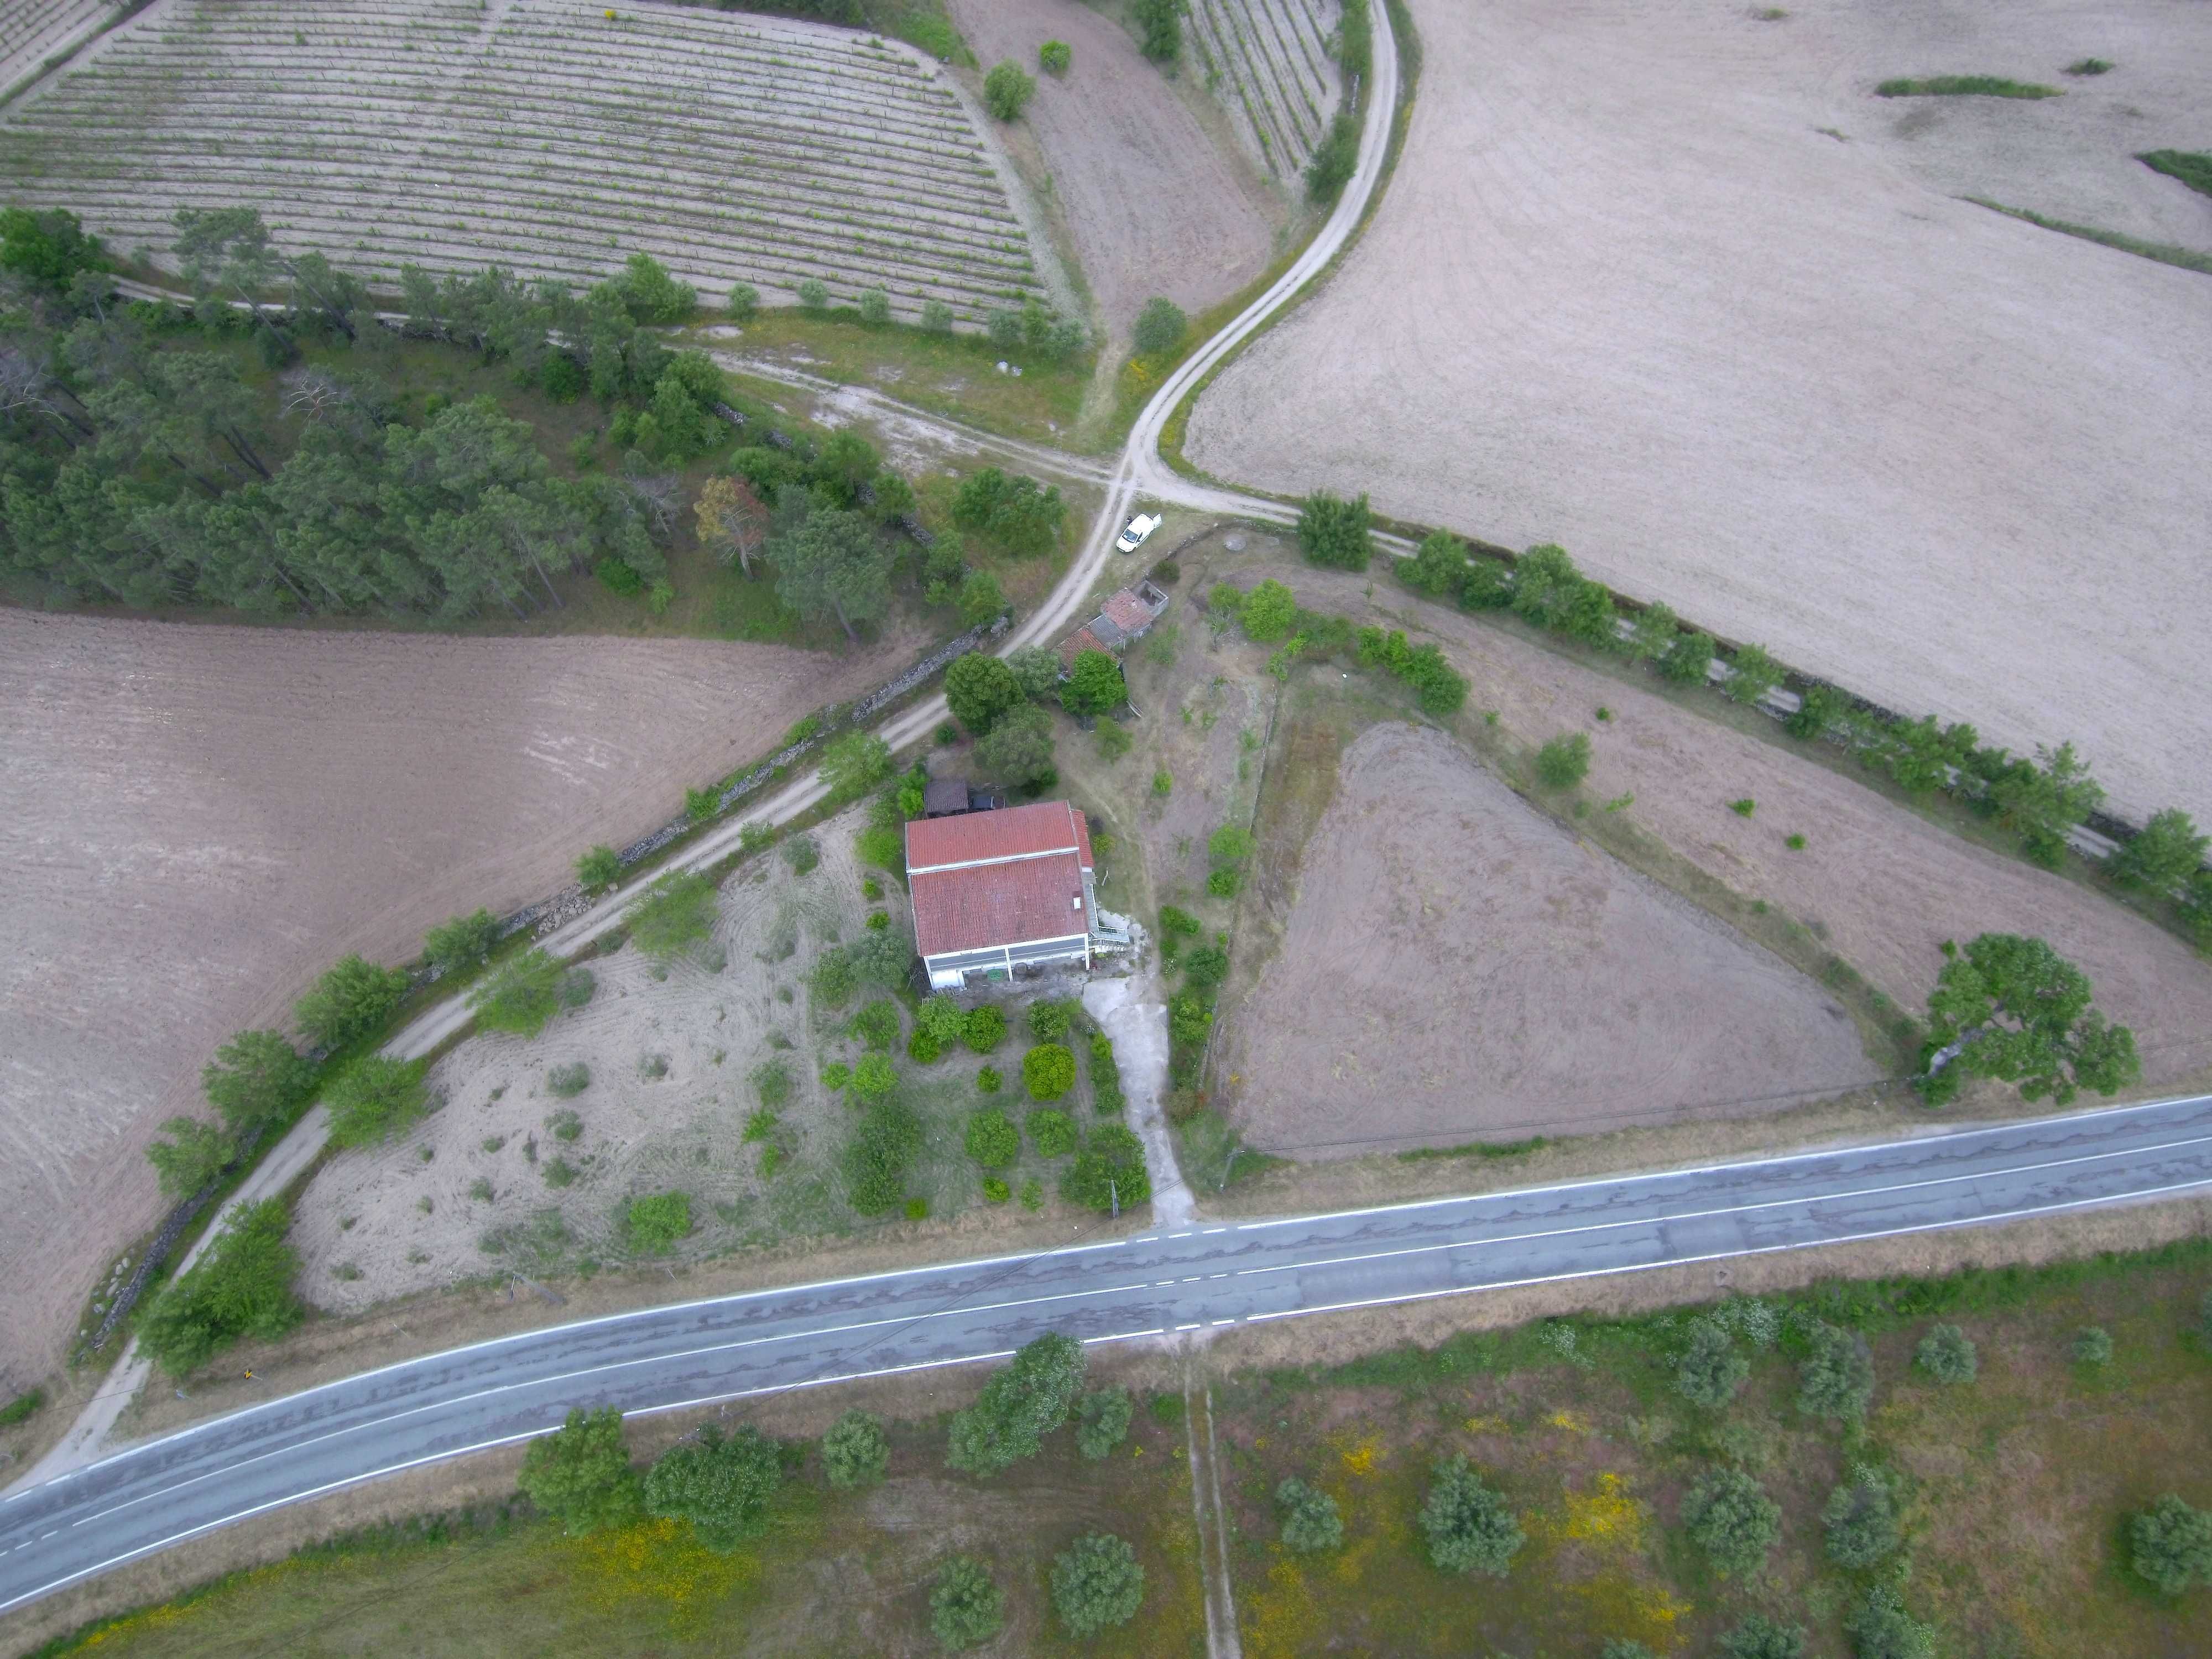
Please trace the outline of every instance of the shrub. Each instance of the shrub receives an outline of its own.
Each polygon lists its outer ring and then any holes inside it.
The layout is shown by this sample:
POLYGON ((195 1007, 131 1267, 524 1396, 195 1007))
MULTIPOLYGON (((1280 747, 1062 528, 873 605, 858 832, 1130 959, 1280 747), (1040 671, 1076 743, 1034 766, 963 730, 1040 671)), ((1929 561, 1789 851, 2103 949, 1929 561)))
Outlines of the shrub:
POLYGON ((878 1000, 868 1004, 853 1018, 848 1027, 848 1034, 873 1050, 888 1051, 899 1038, 902 1024, 896 1005, 886 1000, 878 1000))
POLYGON ((568 969, 560 976, 556 988, 556 1000, 562 1008, 573 1011, 589 1003, 596 991, 596 975, 588 969, 579 967, 568 969))
POLYGON ((1894 78, 1878 82, 1875 95, 1884 98, 1972 95, 2025 99, 2041 99, 2063 95, 2058 89, 2033 83, 2022 83, 2002 77, 1985 76, 1940 76, 1923 78, 1894 78))
POLYGON ((1316 207, 1334 204, 1357 170, 1359 127, 1348 110, 1340 109, 1333 118, 1327 134, 1311 154, 1304 175, 1308 200, 1316 207))
POLYGON ((2120 883, 2142 891, 2168 894, 2187 884, 2203 863, 2209 838, 2197 832, 2191 816, 2178 809, 2167 809, 2154 814, 2143 829, 2115 852, 2107 866, 2120 883))
POLYGON ((1016 1127, 1001 1109, 990 1106, 970 1115, 964 1143, 967 1156, 986 1170, 1003 1169, 1014 1164, 1020 1153, 1020 1134, 1016 1127))
POLYGON ((1065 1112, 1049 1109, 1030 1110, 1025 1120, 1025 1127, 1040 1155, 1049 1158, 1064 1156, 1077 1150, 1078 1138, 1073 1119, 1065 1112))
POLYGON ((951 1652, 981 1645, 999 1634, 1003 1620, 1003 1595, 981 1563, 971 1557, 962 1555, 951 1558, 939 1570, 931 1592, 931 1630, 941 1646, 951 1652))
POLYGON ((1009 712, 975 745, 975 759, 985 774, 1015 787, 1042 781, 1055 775, 1054 750, 1051 716, 1045 709, 1031 704, 1009 712))
POLYGON ((971 570, 963 578, 954 602, 963 623, 971 628, 983 626, 1007 609, 1007 599, 996 577, 986 570, 971 570))
POLYGON ((737 322, 750 321, 758 312, 760 299, 758 289, 750 283, 740 282, 733 284, 729 291, 725 308, 727 314, 737 322))
POLYGON ((1214 869, 1209 874, 1206 884, 1206 890, 1213 896, 1226 898, 1234 896, 1241 889, 1242 872, 1233 867, 1225 866, 1214 869))
POLYGON ((823 1085, 832 1092, 842 1091, 849 1084, 852 1078, 852 1068, 842 1061, 831 1061, 823 1067, 820 1075, 823 1085))
POLYGON ((556 1139, 564 1143, 572 1143, 580 1139, 582 1132, 582 1123, 580 1116, 574 1110, 565 1109, 553 1114, 547 1121, 549 1129, 556 1139))
POLYGON ((1715 1320, 1701 1317, 1692 1323, 1689 1343, 1676 1362, 1675 1389, 1693 1404, 1717 1410, 1729 1404, 1747 1379, 1751 1370, 1748 1359, 1736 1351, 1727 1330, 1715 1320))
POLYGON ((46 1404, 46 1396, 43 1389, 34 1388, 10 1400, 4 1407, 0 1407, 0 1428, 15 1426, 27 1421, 46 1404))
POLYGON ((456 917, 429 930, 425 938, 425 957, 441 975, 464 971, 481 964, 488 957, 497 939, 498 921, 488 909, 480 908, 471 915, 456 917))
POLYGON ((1279 1535, 1284 1547, 1296 1553, 1308 1553, 1336 1549, 1341 1546, 1344 1529, 1338 1504, 1330 1496, 1301 1480, 1294 1478, 1284 1480, 1275 1490, 1275 1504, 1283 1518, 1279 1535))
POLYGON ((1055 1559, 1049 1579, 1054 1610, 1070 1633, 1085 1638, 1127 1623, 1134 1617, 1143 1601, 1145 1575, 1131 1546, 1120 1537, 1105 1534, 1085 1534, 1055 1559))
POLYGON ((1218 946, 1205 946, 1193 950, 1182 961, 1187 982, 1194 987, 1208 988, 1218 985, 1226 976, 1230 961, 1225 950, 1218 946))
POLYGON ((1802 1626, 1782 1625, 1756 1613, 1747 1616, 1719 1638, 1720 1652, 1728 1659, 1802 1659, 1807 1634, 1802 1626))
POLYGON ((408 979, 404 973, 372 964, 356 954, 347 956, 324 974, 294 1006, 295 1021, 315 1046, 334 1050, 368 1036, 380 1028, 407 993, 408 979))
POLYGON ((1756 808, 1755 799, 1746 797, 1729 802, 1729 809, 1741 817, 1750 818, 1754 815, 1756 808))
POLYGON ((2109 72, 2114 66, 2112 61, 2092 58, 2084 58, 2067 65, 2063 72, 2070 76, 2092 76, 2109 72))
POLYGON ((952 307, 944 301, 933 298, 924 301, 921 308, 920 325, 924 331, 936 335, 949 335, 953 330, 955 318, 952 307))
POLYGON ((1297 608, 1292 589, 1272 579, 1261 581, 1243 598, 1238 608, 1238 620, 1247 637, 1255 642, 1270 643, 1287 635, 1297 620, 1297 608))
POLYGON ((1838 1420, 1862 1419, 1874 1393, 1875 1376, 1872 1356, 1863 1338, 1826 1322, 1817 1322, 1807 1338, 1807 1352, 1800 1364, 1799 1408, 1807 1413, 1838 1420))
POLYGON ((1785 837, 1785 845, 1790 850, 1797 851, 1804 850, 1808 844, 1807 838, 1801 833, 1792 833, 1785 837))
POLYGON ((1754 1477, 1738 1469, 1718 1469, 1700 1477, 1683 1500, 1680 1516, 1690 1536, 1705 1553, 1722 1577, 1742 1577, 1757 1569, 1781 1535, 1781 1510, 1754 1477))
POLYGON ((630 1465, 619 1412, 610 1407, 590 1410, 571 1409, 562 1428, 530 1443, 517 1481, 538 1510, 561 1521, 568 1534, 576 1534, 627 1526, 637 1518, 642 1509, 642 1484, 630 1465))
POLYGON ((1156 769, 1152 781, 1152 793, 1155 797, 1164 798, 1171 793, 1173 785, 1172 774, 1165 769, 1156 769))
POLYGON ((468 1001, 480 1029, 528 1036, 538 1034, 560 1006, 560 965, 542 949, 533 947, 504 964, 491 978, 470 992, 468 1001))
POLYGON ((801 307, 811 313, 822 313, 828 308, 830 297, 826 285, 818 279, 810 278, 799 283, 796 291, 801 307))
POLYGON ((1203 1042, 1211 1030, 1213 1017, 1212 1012, 1197 998, 1187 995, 1171 999, 1170 1006, 1171 1039, 1176 1043, 1188 1044, 1203 1042))
POLYGON ((1127 1389, 1115 1387, 1088 1392, 1078 1401, 1076 1441, 1080 1455, 1094 1462, 1106 1457, 1127 1438, 1133 1412, 1127 1389))
POLYGON ((1157 296, 1147 301, 1139 312, 1133 325, 1133 343, 1137 353, 1158 358, 1172 353, 1181 346, 1188 328, 1188 319, 1182 310, 1170 300, 1157 296))
POLYGON ((896 1086, 897 1076, 894 1066, 885 1054, 871 1053, 862 1056, 854 1069, 850 1085, 855 1097, 864 1101, 882 1099, 896 1086))
POLYGON ((1060 1176, 1060 1193, 1066 1200, 1109 1213, 1118 1205, 1125 1208, 1148 1200, 1150 1194, 1149 1174, 1140 1139, 1123 1124, 1109 1123, 1099 1126, 1060 1176))
POLYGON ((853 1490, 880 1481, 888 1471, 890 1449, 882 1418, 856 1408, 842 1414, 823 1436, 822 1448, 824 1468, 830 1485, 838 1490, 853 1490))
POLYGON ((1050 999, 1032 1003, 1028 1012, 1028 1023, 1032 1035, 1041 1042, 1060 1042, 1066 1037, 1073 1025, 1074 1006, 1069 1000, 1050 999))
POLYGON ((720 809, 720 791, 713 787, 700 788, 687 788, 685 792, 685 817, 692 823, 702 823, 714 817, 720 809))
POLYGON ((1978 1372, 1978 1358, 1975 1346, 1955 1323, 1936 1325, 1917 1346, 1914 1363, 1918 1369, 1940 1383, 1961 1383, 1974 1381, 1978 1372))
POLYGON ((1479 1571, 1502 1578, 1527 1538, 1504 1498, 1483 1482, 1463 1455, 1439 1461, 1419 1517, 1432 1565, 1441 1571, 1461 1574, 1479 1571))
POLYGON ((880 326, 889 322, 890 315, 890 300, 886 292, 879 287, 872 287, 861 291, 857 298, 857 306, 862 323, 872 326, 880 326))
POLYGON ((1162 906, 1160 915, 1160 926, 1164 935, 1196 936, 1202 931, 1202 925, 1198 918, 1172 905, 1162 906))
POLYGON ((771 1110, 785 1103, 789 1098, 794 1081, 789 1066, 781 1059, 764 1062, 751 1071, 749 1079, 763 1106, 771 1110))
POLYGON ((871 1103, 841 1157, 851 1206, 861 1216, 881 1216, 898 1206, 903 1196, 906 1170, 921 1140, 921 1127, 913 1113, 892 1099, 877 1098, 871 1103))
POLYGON ((1012 1195, 1012 1189, 1006 1181, 995 1176, 986 1176, 981 1182, 984 1201, 994 1204, 1007 1203, 1012 1195))
POLYGON ((294 1328, 304 1311, 290 1288, 299 1266, 298 1255, 287 1241, 290 1215, 282 1199, 271 1199, 234 1210, 228 1225, 196 1265, 161 1289, 139 1318, 137 1335, 149 1354, 169 1376, 185 1377, 242 1336, 273 1340, 294 1328))
POLYGON ((664 1454, 647 1474, 642 1487, 646 1511, 658 1517, 690 1521, 699 1544, 709 1550, 726 1553, 764 1531, 770 1505, 782 1478, 782 1462, 776 1444, 748 1425, 726 1437, 714 1425, 700 1428, 694 1441, 680 1443, 664 1454))
POLYGON ((1072 65, 1072 50, 1067 43, 1058 40, 1047 40, 1039 46, 1039 61, 1041 70, 1057 76, 1064 76, 1072 65))
POLYGON ((1297 528, 1297 538, 1307 559, 1316 565, 1363 572, 1367 568, 1372 551, 1368 497, 1364 494, 1348 501, 1325 491, 1317 491, 1304 499, 1297 528))
POLYGON ((629 916, 630 939, 645 955, 665 963, 710 939, 717 912, 715 886, 710 877, 695 872, 672 872, 655 881, 629 916))
POLYGON ((986 1094, 994 1094, 1001 1089, 1003 1080, 1000 1074, 995 1068, 987 1067, 980 1068, 976 1075, 976 1085, 980 1092, 986 1094))
POLYGON ((1872 1468, 1858 1468, 1850 1481, 1834 1489, 1823 1508, 1824 1549, 1829 1559, 1844 1569, 1857 1571, 1873 1567, 1895 1551, 1901 1542, 1893 1494, 1887 1481, 1872 1468))
POLYGON ((553 1067, 547 1073, 547 1090, 556 1098, 570 1098, 581 1092, 589 1085, 592 1076, 585 1062, 578 1061, 553 1067))
POLYGON ((1003 1012, 995 1006, 982 1005, 967 1012, 961 1020, 959 1038, 973 1051, 978 1054, 989 1054, 1004 1040, 1007 1027, 1003 1012))
POLYGON ((2069 1351, 2072 1360, 2078 1364, 2101 1366, 2110 1362, 2113 1353, 2113 1344, 2109 1334, 2100 1328, 2088 1327, 2077 1332, 2072 1340, 2069 1351))
POLYGON ((1553 738, 1540 747, 1535 758, 1535 769, 1539 781, 1548 788, 1566 789, 1580 783, 1588 773, 1590 749, 1589 737, 1584 733, 1578 732, 1553 738))
POLYGON ((835 799, 841 802, 857 799, 890 778, 894 765, 888 744, 866 732, 852 732, 835 740, 823 750, 819 769, 819 779, 835 799))
POLYGON ((1023 1076, 1025 1088, 1032 1099, 1042 1101, 1055 1100, 1065 1095, 1076 1081, 1075 1060, 1071 1051, 1060 1043, 1048 1042, 1031 1047, 1024 1056, 1023 1076))
POLYGON ((1019 118, 1036 91, 1036 81, 1010 58, 996 64, 985 76, 982 95, 987 107, 994 118, 1003 122, 1011 122, 1019 118))
POLYGON ((2129 1529, 2131 1566, 2136 1574, 2164 1595, 2177 1595, 2196 1584, 2212 1583, 2212 1510, 2197 1510, 2175 1494, 2167 1494, 2131 1520, 2129 1529))
POLYGON ((1887 1585, 1879 1585, 1870 1589, 1860 1607, 1844 1622, 1859 1659, 1929 1659, 1935 1651, 1933 1629, 1911 1617, 1897 1592, 1887 1585))
POLYGON ((1256 842, 1249 831, 1238 825, 1224 824, 1214 831, 1208 842, 1209 856, 1215 863, 1224 865, 1239 865, 1248 860, 1255 850, 1256 842))
POLYGON ((344 1149, 384 1141, 422 1115, 425 1102, 425 1061, 402 1061, 372 1054, 352 1063, 328 1088, 324 1099, 330 1120, 329 1137, 332 1144, 344 1149))
POLYGON ((630 1248, 642 1254, 661 1254, 690 1233, 693 1226, 689 1195, 679 1191, 630 1199, 624 1213, 623 1226, 630 1248))

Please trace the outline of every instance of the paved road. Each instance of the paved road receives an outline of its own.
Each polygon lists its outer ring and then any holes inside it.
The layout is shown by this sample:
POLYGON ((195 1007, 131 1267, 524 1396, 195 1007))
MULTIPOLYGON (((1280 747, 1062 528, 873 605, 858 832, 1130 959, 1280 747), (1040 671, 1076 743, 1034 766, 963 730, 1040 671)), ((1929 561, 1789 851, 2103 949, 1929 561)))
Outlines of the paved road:
POLYGON ((1079 1243, 1054 1250, 830 1281, 637 1312, 520 1335, 393 1365, 234 1414, 121 1453, 0 1503, 0 1614, 78 1579, 251 1515, 421 1464, 521 1440, 552 1426, 578 1404, 663 1411, 838 1381, 1003 1356, 1039 1332, 1057 1329, 1098 1344, 1522 1285, 1855 1241, 2212 1188, 2212 1095, 1764 1160, 1311 1217, 1207 1224, 1079 1243))
MULTIPOLYGON (((1358 170, 1319 234, 1285 274, 1165 381, 1139 416, 1118 461, 1105 473, 1092 461, 1079 465, 1108 484, 1106 498, 1072 568, 1043 602, 1005 637, 1000 650, 1054 641, 1073 625, 1113 558, 1111 543, 1140 495, 1169 497, 1208 510, 1284 520, 1294 515, 1278 503, 1188 484, 1158 458, 1158 440, 1177 403, 1201 377, 1319 274, 1350 237, 1380 179, 1387 136, 1398 92, 1397 56, 1386 15, 1373 17, 1375 65, 1358 170)), ((811 773, 738 817, 730 818, 661 866, 614 890, 591 909, 539 941, 556 957, 568 959, 618 927, 653 880, 672 869, 708 869, 738 849, 744 830, 754 823, 782 826, 817 806, 827 793, 811 773)), ((133 1340, 91 1404, 49 1454, 9 1489, 17 1492, 97 1456, 123 1411, 150 1372, 133 1340)), ((327 1136, 327 1115, 318 1105, 270 1152, 234 1197, 235 1205, 277 1194, 319 1154, 327 1136)), ((456 997, 435 1006, 395 1036, 381 1052, 402 1060, 424 1056, 466 1026, 472 1017, 464 1000, 456 997)), ((921 743, 949 714, 939 693, 907 708, 875 729, 896 750, 921 743)), ((219 1234, 211 1225, 195 1243, 178 1268, 190 1267, 219 1234)), ((928 422, 923 411, 909 410, 908 418, 928 422)))

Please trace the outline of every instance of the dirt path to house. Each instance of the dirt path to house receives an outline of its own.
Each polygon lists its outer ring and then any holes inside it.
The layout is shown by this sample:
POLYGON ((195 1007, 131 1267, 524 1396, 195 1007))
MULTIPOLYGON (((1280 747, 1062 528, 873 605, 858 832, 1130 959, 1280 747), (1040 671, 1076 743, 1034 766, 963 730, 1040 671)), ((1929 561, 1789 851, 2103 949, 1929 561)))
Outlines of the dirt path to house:
POLYGON ((413 955, 426 926, 478 906, 509 907, 557 888, 593 842, 623 842, 671 816, 683 792, 764 752, 800 714, 878 683, 887 653, 834 657, 769 646, 603 638, 590 642, 185 625, 3 611, 0 631, 0 865, 10 872, 19 930, 0 987, 0 1260, 42 1265, 0 1285, 0 1393, 37 1379, 62 1355, 83 1301, 119 1246, 152 1223, 161 1205, 143 1149, 166 1116, 198 1109, 198 1068, 233 1030, 283 1021, 311 975, 349 950, 390 962, 413 955))

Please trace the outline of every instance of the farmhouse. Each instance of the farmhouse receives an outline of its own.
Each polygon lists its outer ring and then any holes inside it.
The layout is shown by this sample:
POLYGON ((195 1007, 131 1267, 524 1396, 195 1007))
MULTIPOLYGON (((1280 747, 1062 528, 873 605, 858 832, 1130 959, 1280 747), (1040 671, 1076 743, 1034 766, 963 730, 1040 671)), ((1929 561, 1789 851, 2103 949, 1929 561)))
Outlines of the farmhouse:
POLYGON ((1091 963, 1097 912, 1092 851, 1085 815, 1064 800, 910 821, 906 825, 906 859, 916 941, 933 988, 959 988, 976 975, 986 981, 1012 979, 1018 968, 1065 963, 1091 963))
POLYGON ((1100 614, 1060 643, 1059 652, 1064 669, 1071 667, 1076 656, 1085 651, 1104 651, 1119 656, 1131 641, 1148 631, 1169 605, 1167 593, 1148 580, 1133 587, 1119 590, 1107 600, 1100 614))

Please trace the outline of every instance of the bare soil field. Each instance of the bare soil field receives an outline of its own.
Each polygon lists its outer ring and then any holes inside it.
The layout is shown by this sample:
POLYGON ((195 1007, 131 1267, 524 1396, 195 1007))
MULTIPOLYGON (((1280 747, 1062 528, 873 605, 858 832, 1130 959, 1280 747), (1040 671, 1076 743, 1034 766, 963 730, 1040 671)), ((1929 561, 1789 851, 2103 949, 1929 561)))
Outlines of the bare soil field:
POLYGON ((800 714, 879 681, 884 659, 691 641, 501 639, 180 625, 0 611, 0 854, 17 905, 17 943, 1 973, 0 1261, 42 1264, 0 1285, 0 1382, 27 1383, 58 1359, 83 1298, 118 1246, 152 1223, 162 1206, 142 1151, 162 1118, 198 1107, 198 1072, 221 1039, 246 1025, 283 1023, 306 980, 348 950, 391 962, 414 955, 426 926, 480 905, 508 908, 570 880, 574 856, 595 841, 619 844, 668 817, 682 791, 764 752, 800 714))
POLYGON ((1784 742, 1765 742, 1625 680, 1594 672, 1498 626, 1418 599, 1382 570, 1367 578, 1323 571, 1297 562, 1283 544, 1249 532, 1244 555, 1226 556, 1213 541, 1183 556, 1186 586, 1233 573, 1241 585, 1268 574, 1290 584, 1306 606, 1407 629, 1413 639, 1435 638, 1471 685, 1464 723, 1496 710, 1498 733, 1530 747, 1569 730, 1587 732, 1593 748, 1583 796, 1595 805, 1632 795, 1625 816, 1725 887, 1796 919, 1901 1008, 1922 1010, 1941 963, 1940 944, 1990 931, 2039 934, 2091 975, 2100 1007, 2137 1032, 2147 1087, 2180 1084, 2202 1073, 2212 1060, 2212 967, 2150 922, 2081 885, 1976 845, 1784 742), (1748 818, 1729 806, 1743 798, 1755 802, 1748 818), (1788 847, 1790 834, 1806 836, 1802 850, 1788 847))
POLYGON ((1408 1146, 1583 1133, 1656 1121, 1769 1109, 1779 1093, 1840 1093, 1877 1077, 1849 1014, 1797 970, 1534 811, 1440 731, 1392 723, 1370 728, 1344 750, 1337 795, 1308 846, 1281 945, 1231 1019, 1216 1072, 1231 1117, 1255 1148, 1309 1159, 1408 1146))
POLYGON ((984 66, 1010 58, 1038 80, 1037 92, 1024 115, 1049 172, 1053 196, 1064 211, 1079 264, 1109 330, 1124 341, 1145 300, 1164 295, 1190 312, 1200 311, 1245 285, 1267 264, 1279 211, 1248 166, 1222 152, 1156 67, 1142 58, 1127 32, 1097 10, 1073 0, 951 0, 951 10, 984 66), (1073 66, 1063 77, 1038 72, 1037 47, 1048 39, 1066 41, 1073 50, 1073 66))
MULTIPOLYGON (((1901 8, 1820 6, 1769 24, 1729 0, 1656 12, 1614 0, 1469 7, 1412 0, 1425 57, 1408 144, 1375 221, 1327 287, 1224 373, 1191 416, 1187 453, 1213 474, 1277 490, 1371 490, 1381 510, 1515 545, 1559 540, 1595 575, 1902 710, 1966 720, 2016 750, 2072 738, 2129 817, 2175 804, 2212 820, 2212 714, 2192 690, 2212 600, 2195 567, 2212 507, 2212 317, 2205 277, 2008 220, 1949 196, 1977 166, 1971 134, 2034 132, 2132 93, 2078 88, 2058 70, 2075 55, 2100 54, 2194 86, 2204 9, 2139 0, 2081 21, 2085 39, 2062 52, 2052 10, 1996 62, 1970 33, 1942 50, 1938 22, 1880 32, 1901 8), (2060 100, 1875 100, 1880 75, 2027 71, 2069 84, 2060 100), (1894 123, 1937 138, 1922 176, 1894 123), (2131 43, 2106 49, 2102 18, 2131 43)), ((2179 142, 2164 94, 2148 92, 2130 149, 2179 142)), ((2172 179, 2130 185, 2201 215, 2172 179)), ((2033 194, 1994 163, 1982 189, 2033 194)), ((2052 161, 2050 203, 2082 187, 2052 161)), ((2010 32, 2009 9, 1977 28, 2010 32)))

